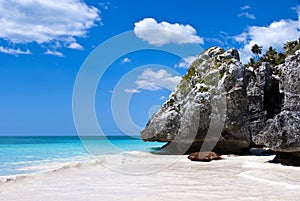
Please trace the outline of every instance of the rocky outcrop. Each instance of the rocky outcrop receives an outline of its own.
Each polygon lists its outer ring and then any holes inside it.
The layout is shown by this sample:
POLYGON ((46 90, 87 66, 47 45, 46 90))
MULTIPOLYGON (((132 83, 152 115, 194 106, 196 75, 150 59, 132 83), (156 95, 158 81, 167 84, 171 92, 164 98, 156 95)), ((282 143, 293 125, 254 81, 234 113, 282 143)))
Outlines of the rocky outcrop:
MULTIPOLYGON (((269 62, 260 62, 255 70, 250 68, 246 69, 244 65, 240 62, 238 52, 234 49, 226 51, 217 47, 213 47, 200 54, 180 83, 157 113, 152 116, 146 127, 141 133, 143 141, 157 141, 170 142, 165 148, 169 153, 206 152, 214 151, 220 154, 240 154, 251 146, 264 146, 277 153, 274 161, 286 164, 298 164, 296 160, 300 160, 300 50, 293 51, 293 55, 287 57, 284 64, 270 66, 269 62)), ((189 157, 196 160, 198 155, 195 153, 189 157)))
POLYGON ((249 119, 248 117, 251 136, 255 136, 256 135, 265 127, 265 123, 267 120, 267 112, 265 108, 264 101, 264 87, 262 83, 260 83, 261 80, 257 78, 257 72, 251 70, 247 70, 246 72, 247 82, 248 80, 247 89, 248 106, 249 112, 249 119))
POLYGON ((248 102, 246 89, 245 72, 245 67, 239 60, 239 55, 237 50, 233 49, 226 51, 217 47, 213 47, 203 52, 191 66, 186 74, 180 83, 160 109, 149 121, 145 129, 141 133, 143 141, 157 141, 170 142, 169 147, 179 153, 202 151, 214 151, 221 154, 230 153, 241 153, 249 148, 251 140, 248 119, 248 102))
POLYGON ((254 142, 257 144, 263 144, 272 150, 282 152, 289 152, 300 151, 300 112, 283 111, 274 118, 267 121, 267 125, 266 126, 261 133, 254 137, 254 142))
POLYGON ((285 65, 282 66, 282 74, 283 74, 281 79, 284 96, 283 110, 277 115, 275 117, 268 120, 264 129, 256 136, 253 139, 256 144, 264 144, 269 148, 275 151, 282 152, 300 152, 300 51, 295 55, 289 56, 286 60, 285 65))
POLYGON ((192 161, 211 162, 209 161, 216 160, 222 160, 223 158, 221 156, 214 152, 195 152, 191 154, 188 156, 188 160, 189 159, 192 161))

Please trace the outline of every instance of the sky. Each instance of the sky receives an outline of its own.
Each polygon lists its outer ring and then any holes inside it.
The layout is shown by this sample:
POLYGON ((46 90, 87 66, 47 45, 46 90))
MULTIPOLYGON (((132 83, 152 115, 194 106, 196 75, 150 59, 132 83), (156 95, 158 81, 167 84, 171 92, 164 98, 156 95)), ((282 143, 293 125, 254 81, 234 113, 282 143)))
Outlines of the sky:
MULTIPOLYGON (((243 62, 247 62, 252 57, 251 46, 257 43, 266 49, 271 45, 280 52, 285 42, 298 39, 300 35, 300 0, 278 1, 241 0, 211 1, 190 0, 184 1, 174 0, 170 1, 146 0, 112 0, 108 1, 84 0, 9 0, 0 2, 0 136, 28 135, 32 136, 61 135, 77 135, 78 127, 86 123, 85 127, 87 135, 99 134, 97 129, 88 129, 89 122, 73 121, 74 107, 79 107, 84 111, 85 105, 74 106, 74 88, 85 63, 102 48, 104 44, 110 44, 119 34, 131 33, 132 39, 114 45, 104 53, 95 57, 98 63, 94 69, 104 72, 97 82, 93 108, 95 108, 96 120, 103 133, 107 135, 138 135, 153 113, 158 110, 186 72, 189 65, 200 52, 185 51, 185 55, 175 55, 165 51, 158 51, 166 46, 176 45, 184 50, 190 45, 200 50, 215 46, 219 46, 226 49, 235 48, 239 50, 243 62), (138 40, 145 46, 150 45, 155 48, 129 52, 114 59, 109 66, 102 66, 102 62, 108 62, 109 55, 115 55, 120 48, 129 48, 138 40)), ((86 98, 83 94, 82 101, 86 98)))

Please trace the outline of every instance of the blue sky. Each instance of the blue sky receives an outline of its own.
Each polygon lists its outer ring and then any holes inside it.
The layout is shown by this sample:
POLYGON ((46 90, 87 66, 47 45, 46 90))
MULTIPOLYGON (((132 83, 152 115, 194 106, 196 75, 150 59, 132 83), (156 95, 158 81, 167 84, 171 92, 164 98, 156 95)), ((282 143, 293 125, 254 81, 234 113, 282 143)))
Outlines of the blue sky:
MULTIPOLYGON (((213 46, 220 46, 224 48, 234 47, 239 50, 244 61, 248 60, 251 56, 250 47, 257 42, 265 48, 272 46, 279 50, 286 41, 298 39, 300 35, 300 0, 280 1, 237 0, 219 1, 204 1, 194 0, 186 1, 130 0, 102 1, 88 0, 84 1, 74 0, 35 0, 29 1, 9 0, 0 2, 0 95, 0 135, 77 135, 72 114, 72 96, 75 80, 82 64, 90 53, 99 45, 114 36, 127 31, 132 31, 138 39, 157 47, 172 44, 183 45, 187 43, 193 43, 204 49, 213 46), (165 35, 160 31, 153 32, 153 28, 174 32, 174 35, 165 35), (187 42, 175 36, 179 34, 194 42, 187 42)), ((144 68, 136 71, 129 79, 121 83, 123 87, 121 93, 130 94, 131 98, 128 109, 132 122, 143 129, 151 114, 164 102, 170 91, 160 85, 174 88, 186 70, 189 63, 194 59, 196 55, 187 55, 183 58, 157 51, 145 50, 124 55, 114 62, 107 70, 99 83, 95 99, 95 105, 99 125, 106 134, 123 134, 114 119, 111 110, 111 99, 115 88, 122 78, 135 69, 141 66, 148 65, 144 68)))

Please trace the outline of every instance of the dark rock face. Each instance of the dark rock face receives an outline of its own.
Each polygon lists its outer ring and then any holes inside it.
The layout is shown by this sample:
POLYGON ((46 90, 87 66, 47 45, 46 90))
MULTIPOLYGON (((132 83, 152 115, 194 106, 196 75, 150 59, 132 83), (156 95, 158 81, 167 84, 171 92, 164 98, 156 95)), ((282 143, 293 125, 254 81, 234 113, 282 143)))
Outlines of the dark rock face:
POLYGON ((254 137, 265 128, 267 120, 273 117, 281 111, 283 96, 279 89, 279 80, 272 75, 272 70, 268 62, 264 62, 257 70, 253 71, 248 70, 246 73, 248 83, 247 88, 247 92, 249 112, 249 122, 250 126, 251 136, 254 137))
POLYGON ((214 152, 195 152, 191 154, 188 156, 188 160, 189 159, 192 161, 211 162, 209 161, 216 160, 222 160, 223 158, 219 155, 214 152))
POLYGON ((264 129, 256 136, 253 139, 256 144, 264 144, 269 148, 275 151, 284 152, 296 152, 300 151, 300 54, 299 50, 297 55, 289 56, 286 60, 285 64, 282 69, 283 74, 282 85, 284 96, 283 110, 277 115, 273 118, 268 120, 264 129))
POLYGON ((226 51, 217 47, 213 47, 203 52, 191 66, 181 82, 173 92, 158 112, 154 114, 141 134, 144 141, 158 141, 171 142, 170 146, 178 152, 183 152, 208 151, 214 150, 215 152, 224 154, 231 153, 240 153, 248 149, 250 145, 250 132, 248 122, 248 108, 245 77, 245 67, 239 60, 239 55, 237 50, 233 49, 226 51))
POLYGON ((265 110, 264 103, 264 89, 258 86, 261 86, 261 83, 259 83, 255 72, 251 71, 247 71, 246 73, 248 82, 247 89, 248 104, 249 116, 249 123, 251 135, 252 137, 256 135, 265 127, 265 123, 267 119, 267 111, 265 110))

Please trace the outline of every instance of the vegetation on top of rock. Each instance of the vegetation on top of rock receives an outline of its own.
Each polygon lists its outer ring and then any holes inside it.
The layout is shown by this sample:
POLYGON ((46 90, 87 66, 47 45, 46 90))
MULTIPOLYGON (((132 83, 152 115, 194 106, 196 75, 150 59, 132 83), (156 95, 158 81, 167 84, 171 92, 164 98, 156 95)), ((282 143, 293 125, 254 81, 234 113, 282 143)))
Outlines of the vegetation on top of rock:
POLYGON ((210 91, 209 90, 209 87, 205 86, 200 86, 199 90, 201 93, 206 92, 210 91))
POLYGON ((183 77, 183 80, 187 80, 196 74, 196 69, 198 65, 199 67, 200 63, 198 59, 196 59, 191 65, 188 70, 187 75, 186 73, 183 77))
POLYGON ((175 101, 172 97, 171 99, 169 99, 166 103, 167 106, 174 106, 175 101))
POLYGON ((255 56, 255 58, 250 58, 250 60, 248 64, 246 64, 246 67, 252 67, 256 70, 260 65, 261 67, 262 62, 269 62, 274 72, 274 75, 280 73, 273 68, 276 66, 284 63, 287 56, 294 54, 295 54, 296 51, 300 49, 300 37, 298 41, 287 42, 284 46, 285 51, 284 53, 280 52, 277 52, 273 47, 269 47, 268 49, 262 57, 258 56, 262 54, 262 46, 260 46, 256 44, 251 48, 251 50, 255 56))
POLYGON ((219 55, 221 55, 225 53, 225 50, 219 47, 213 47, 201 53, 198 57, 190 66, 187 73, 183 77, 183 81, 188 81, 188 80, 196 75, 199 77, 201 77, 199 72, 204 73, 211 70, 213 68, 217 68, 221 65, 217 65, 216 60, 218 60, 218 62, 221 62, 221 59, 217 59, 219 55), (211 64, 213 60, 215 61, 215 65, 211 65, 211 64), (201 69, 197 68, 201 65, 201 69))
POLYGON ((284 44, 285 54, 290 55, 295 54, 296 51, 300 49, 300 37, 298 41, 286 42, 288 43, 284 44))

